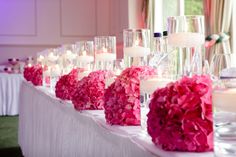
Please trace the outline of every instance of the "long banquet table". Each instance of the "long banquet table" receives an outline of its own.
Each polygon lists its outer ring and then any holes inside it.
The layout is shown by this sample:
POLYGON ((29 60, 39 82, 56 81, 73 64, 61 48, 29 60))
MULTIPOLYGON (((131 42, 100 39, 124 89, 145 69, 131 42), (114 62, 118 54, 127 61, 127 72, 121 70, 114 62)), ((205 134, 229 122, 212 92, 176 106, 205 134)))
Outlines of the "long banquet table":
POLYGON ((19 101, 19 96, 21 84, 23 80, 23 78, 21 74, 16 74, 0 73, 0 116, 7 115, 18 115, 19 101))
POLYGON ((23 81, 21 89, 21 94, 19 116, 19 132, 18 141, 23 153, 24 157, 135 157, 151 157, 155 156, 162 157, 213 157, 213 152, 200 153, 168 152, 156 147, 151 141, 150 137, 138 126, 111 126, 106 124, 103 111, 85 111, 79 112, 73 109, 72 103, 67 101, 62 101, 56 98, 53 93, 42 87, 35 87, 31 84, 25 81, 23 81))

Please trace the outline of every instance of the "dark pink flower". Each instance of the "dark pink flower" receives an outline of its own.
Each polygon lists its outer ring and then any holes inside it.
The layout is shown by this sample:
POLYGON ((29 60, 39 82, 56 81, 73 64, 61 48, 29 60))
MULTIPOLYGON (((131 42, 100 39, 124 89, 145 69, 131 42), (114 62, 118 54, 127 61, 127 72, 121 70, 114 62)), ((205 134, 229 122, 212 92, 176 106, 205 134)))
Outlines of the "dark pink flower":
POLYGON ((178 81, 174 83, 169 84, 164 88, 159 89, 154 92, 149 106, 150 110, 148 114, 148 119, 147 123, 148 127, 148 132, 151 137, 153 142, 157 145, 161 145, 163 149, 167 150, 184 151, 194 151, 198 152, 209 151, 213 149, 213 142, 212 138, 213 132, 212 111, 211 92, 211 79, 207 76, 203 75, 201 76, 185 77, 178 81))
POLYGON ((154 69, 150 68, 151 67, 143 66, 139 67, 133 66, 133 67, 125 69, 121 74, 121 75, 116 78, 114 83, 111 84, 108 88, 105 93, 105 115, 107 123, 111 124, 111 125, 115 124, 120 125, 140 125, 140 92, 139 88, 140 82, 140 77, 151 75, 155 73, 154 69))
POLYGON ((57 83, 56 82, 55 91, 56 97, 61 98, 63 100, 71 100, 76 88, 76 86, 78 79, 78 74, 80 70, 81 72, 81 69, 77 68, 78 69, 74 69, 68 74, 61 76, 57 83))
POLYGON ((23 72, 24 77, 27 81, 31 81, 35 86, 41 86, 42 84, 42 70, 43 70, 41 65, 34 65, 31 67, 25 67, 24 70, 24 74, 23 72))
POLYGON ((103 70, 100 70, 92 72, 86 77, 85 77, 79 81, 78 82, 75 89, 77 89, 76 90, 72 98, 72 101, 76 110, 99 110, 104 108, 104 101, 105 83, 105 79, 106 79, 113 76, 113 75, 111 72, 103 70))
POLYGON ((24 68, 24 70, 23 74, 24 78, 28 81, 31 81, 32 77, 32 73, 34 69, 34 67, 33 66, 29 67, 28 66, 24 68))

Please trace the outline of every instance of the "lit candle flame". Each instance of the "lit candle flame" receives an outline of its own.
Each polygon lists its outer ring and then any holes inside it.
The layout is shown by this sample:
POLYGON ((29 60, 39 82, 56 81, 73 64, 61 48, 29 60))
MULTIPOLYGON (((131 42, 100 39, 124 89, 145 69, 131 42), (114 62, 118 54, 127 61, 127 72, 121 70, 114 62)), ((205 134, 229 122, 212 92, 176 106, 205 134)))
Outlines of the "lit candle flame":
POLYGON ((82 51, 82 56, 86 56, 87 52, 86 54, 86 51, 82 51))
POLYGON ((108 53, 107 48, 103 47, 102 50, 103 53, 107 53, 107 51, 108 53))
POLYGON ((134 42, 134 46, 138 46, 139 44, 139 40, 137 40, 134 42))

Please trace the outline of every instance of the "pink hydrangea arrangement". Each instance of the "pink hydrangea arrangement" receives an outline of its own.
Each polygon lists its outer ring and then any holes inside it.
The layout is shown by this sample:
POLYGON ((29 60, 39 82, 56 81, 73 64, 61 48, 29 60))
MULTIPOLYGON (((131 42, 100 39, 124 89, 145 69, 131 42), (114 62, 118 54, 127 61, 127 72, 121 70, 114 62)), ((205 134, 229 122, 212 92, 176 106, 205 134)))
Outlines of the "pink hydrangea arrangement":
POLYGON ((153 93, 149 107, 151 108, 148 114, 147 127, 149 135, 152 137, 152 141, 157 145, 160 145, 164 150, 177 151, 185 151, 198 152, 209 151, 213 150, 213 133, 212 110, 212 100, 211 102, 212 93, 211 80, 208 76, 202 75, 203 76, 184 77, 180 80, 174 83, 170 83, 164 88, 158 89, 153 93))
POLYGON ((34 85, 37 86, 42 86, 42 81, 43 73, 43 69, 41 65, 34 65, 33 68, 32 77, 31 75, 32 79, 31 80, 34 85))
POLYGON ((34 70, 34 67, 32 66, 30 67, 28 66, 24 68, 24 70, 23 74, 24 78, 28 81, 31 81, 32 77, 32 74, 34 70))
POLYGON ((82 69, 76 68, 78 69, 73 69, 70 73, 62 76, 60 78, 57 82, 55 88, 55 93, 56 97, 57 97, 63 100, 71 100, 76 88, 76 86, 78 79, 78 75, 81 70, 82 69))
POLYGON ((107 123, 111 124, 112 125, 116 124, 117 125, 140 125, 140 77, 142 77, 155 74, 155 70, 152 68, 147 66, 143 66, 137 67, 138 66, 134 66, 124 70, 121 74, 121 75, 116 78, 115 82, 111 84, 108 88, 105 93, 105 106, 104 104, 105 112, 105 116, 107 123))
POLYGON ((73 96, 72 101, 74 105, 74 108, 79 111, 82 110, 100 110, 104 108, 104 101, 105 83, 105 79, 106 79, 113 76, 113 74, 109 71, 102 70, 98 70, 98 71, 91 72, 89 75, 83 78, 79 81, 78 82, 76 89, 77 89, 73 96))

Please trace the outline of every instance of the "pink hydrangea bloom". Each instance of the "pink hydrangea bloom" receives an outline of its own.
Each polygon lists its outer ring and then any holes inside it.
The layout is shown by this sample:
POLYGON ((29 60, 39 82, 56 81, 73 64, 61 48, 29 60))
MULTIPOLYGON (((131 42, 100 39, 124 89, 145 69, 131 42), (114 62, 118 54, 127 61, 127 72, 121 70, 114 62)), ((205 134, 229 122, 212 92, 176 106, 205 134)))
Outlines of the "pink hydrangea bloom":
POLYGON ((43 73, 43 69, 41 65, 34 65, 33 68, 32 76, 31 80, 34 85, 37 86, 42 86, 42 81, 43 73))
POLYGON ((120 125, 140 125, 140 89, 139 91, 140 85, 140 77, 142 77, 150 75, 155 74, 155 70, 152 68, 147 66, 143 66, 137 67, 138 66, 133 66, 133 67, 125 69, 121 74, 121 75, 116 78, 115 82, 111 84, 108 88, 105 93, 105 115, 107 123, 111 124, 112 126, 113 124, 120 125))
POLYGON ((82 70, 78 68, 77 69, 73 69, 70 73, 62 76, 60 78, 57 82, 55 87, 55 91, 56 97, 57 97, 63 100, 70 100, 72 99, 72 95, 73 95, 76 89, 76 85, 78 80, 78 73, 82 70))
POLYGON ((212 104, 211 98, 212 94, 211 79, 207 76, 203 75, 201 76, 185 77, 178 81, 177 82, 168 84, 165 88, 158 89, 153 93, 149 107, 151 108, 148 114, 147 127, 149 135, 152 137, 152 141, 157 145, 161 145, 164 150, 179 151, 193 151, 198 152, 209 151, 213 149, 213 139, 212 104))
POLYGON ((28 81, 31 81, 32 77, 32 74, 34 70, 34 69, 33 65, 32 67, 25 67, 24 70, 23 74, 24 78, 28 81))
POLYGON ((77 89, 73 96, 72 101, 76 110, 99 110, 104 108, 104 101, 105 83, 105 79, 106 79, 113 76, 113 75, 111 72, 103 70, 99 70, 97 71, 92 72, 86 77, 85 77, 79 81, 78 81, 76 89, 77 89))

